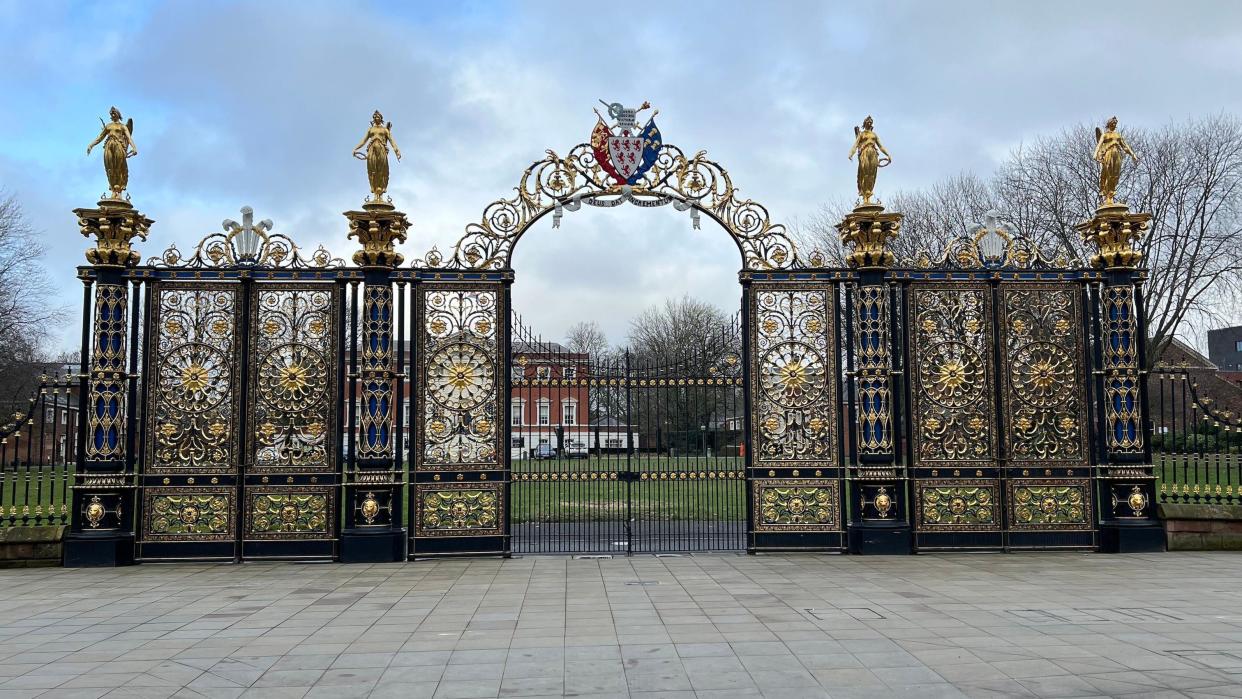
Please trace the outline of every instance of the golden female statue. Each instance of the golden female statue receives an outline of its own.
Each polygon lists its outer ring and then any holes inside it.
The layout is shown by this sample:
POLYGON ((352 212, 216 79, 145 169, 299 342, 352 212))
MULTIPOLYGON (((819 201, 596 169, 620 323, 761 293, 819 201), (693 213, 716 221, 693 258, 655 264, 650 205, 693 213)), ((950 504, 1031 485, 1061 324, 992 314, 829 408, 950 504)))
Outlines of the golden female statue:
POLYGON ((392 135, 392 122, 384 124, 382 115, 377 109, 372 115, 372 122, 361 142, 354 148, 353 157, 366 160, 368 176, 373 202, 382 202, 389 183, 388 148, 390 144, 397 160, 401 161, 401 153, 392 135), (361 150, 366 147, 366 155, 362 156, 361 150))
POLYGON ((1096 129, 1097 144, 1093 156, 1101 165, 1099 184, 1100 193, 1105 205, 1113 204, 1120 176, 1124 155, 1129 154, 1136 164, 1139 159, 1121 134, 1116 130, 1118 121, 1115 116, 1107 121, 1106 130, 1096 129))
POLYGON ((122 115, 116 107, 111 107, 110 112, 111 123, 104 123, 101 118, 102 129, 99 135, 87 148, 85 153, 89 156, 96 144, 104 143, 103 162, 113 199, 120 199, 123 191, 127 188, 128 180, 127 158, 137 155, 137 149, 132 137, 133 121, 131 117, 125 124, 121 123, 122 115))
POLYGON ((854 127, 856 139, 849 152, 848 159, 852 160, 856 152, 858 156, 857 186, 863 205, 871 205, 878 168, 886 166, 891 163, 891 157, 886 149, 882 145, 873 130, 873 118, 869 115, 864 121, 861 129, 854 127), (885 157, 881 159, 878 154, 882 152, 885 157))

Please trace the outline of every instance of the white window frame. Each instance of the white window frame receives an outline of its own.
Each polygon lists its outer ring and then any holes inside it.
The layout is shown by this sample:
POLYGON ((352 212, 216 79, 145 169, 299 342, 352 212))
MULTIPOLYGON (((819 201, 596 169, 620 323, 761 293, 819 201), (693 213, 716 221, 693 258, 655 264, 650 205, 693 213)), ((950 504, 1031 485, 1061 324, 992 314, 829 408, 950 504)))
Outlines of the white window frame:
POLYGON ((525 425, 525 399, 516 398, 511 401, 511 408, 512 413, 510 417, 510 426, 520 426, 525 425))
POLYGON ((572 366, 568 366, 562 368, 562 374, 563 378, 568 379, 576 379, 576 367, 572 366))
POLYGON ((551 376, 551 367, 547 365, 540 365, 536 367, 536 380, 550 380, 551 376))
POLYGON ((562 415, 561 413, 561 424, 568 426, 577 425, 577 415, 578 401, 574 399, 563 399, 561 402, 562 415))
POLYGON ((547 426, 551 424, 550 419, 550 413, 551 401, 547 399, 540 399, 538 403, 537 414, 537 423, 541 426, 547 426))

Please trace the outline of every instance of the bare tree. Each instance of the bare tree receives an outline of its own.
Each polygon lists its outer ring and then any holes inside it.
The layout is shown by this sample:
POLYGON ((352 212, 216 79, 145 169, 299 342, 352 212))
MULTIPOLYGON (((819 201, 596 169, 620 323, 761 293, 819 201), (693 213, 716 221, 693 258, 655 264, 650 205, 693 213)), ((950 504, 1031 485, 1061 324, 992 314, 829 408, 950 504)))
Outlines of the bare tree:
POLYGON ((39 261, 43 251, 40 240, 28 223, 17 200, 13 196, 0 193, 0 402, 12 405, 22 405, 37 385, 38 377, 49 366, 44 349, 48 326, 63 315, 63 311, 47 304, 53 290, 39 261))
MULTIPOLYGON (((1150 232, 1141 243, 1148 278, 1144 286, 1148 316, 1149 362, 1155 362, 1172 338, 1237 312, 1237 299, 1242 291, 1242 122, 1232 115, 1218 115, 1152 129, 1126 128, 1126 138, 1142 159, 1138 164, 1127 163, 1117 197, 1133 210, 1153 214, 1150 232)), ((1094 129, 1085 123, 1016 148, 987 180, 966 173, 950 177, 925 190, 895 193, 885 202, 887 209, 905 214, 902 233, 893 246, 899 259, 910 259, 917 249, 938 255, 949 240, 962 234, 992 208, 1043 247, 1060 247, 1085 260, 1092 254, 1074 230, 1075 225, 1090 217, 1098 205, 1098 165, 1092 159, 1094 129)), ((840 259, 840 246, 834 226, 849 209, 848 202, 829 204, 799 232, 806 246, 822 248, 830 258, 840 259)))
POLYGON ((594 358, 602 358, 610 353, 610 345, 605 334, 596 321, 580 321, 569 328, 566 334, 566 344, 571 351, 576 353, 587 354, 594 358))

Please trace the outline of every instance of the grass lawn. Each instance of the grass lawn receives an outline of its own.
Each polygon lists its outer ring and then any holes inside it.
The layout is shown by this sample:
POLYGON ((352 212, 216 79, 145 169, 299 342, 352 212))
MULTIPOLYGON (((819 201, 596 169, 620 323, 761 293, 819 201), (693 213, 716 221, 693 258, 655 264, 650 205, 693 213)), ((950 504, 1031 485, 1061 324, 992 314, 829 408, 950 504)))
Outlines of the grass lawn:
POLYGON ((648 477, 630 482, 612 479, 611 474, 627 471, 625 455, 592 456, 584 459, 513 460, 511 515, 513 523, 548 522, 616 521, 631 518, 650 521, 737 521, 745 518, 746 494, 744 476, 744 459, 734 456, 702 457, 674 457, 639 454, 630 456, 628 470, 648 477))

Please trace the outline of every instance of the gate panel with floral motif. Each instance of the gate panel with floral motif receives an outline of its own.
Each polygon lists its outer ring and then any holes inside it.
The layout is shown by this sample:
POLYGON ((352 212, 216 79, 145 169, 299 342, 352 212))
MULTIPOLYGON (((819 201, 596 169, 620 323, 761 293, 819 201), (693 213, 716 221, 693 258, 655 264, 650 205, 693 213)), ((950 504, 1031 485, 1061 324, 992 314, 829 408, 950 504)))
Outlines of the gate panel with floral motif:
POLYGON ((752 549, 836 548, 842 545, 841 484, 839 466, 837 377, 836 286, 828 284, 755 283, 751 289, 751 400, 752 404, 751 517, 752 549))
POLYGON ((1001 283, 999 291, 1003 413, 1005 420, 1007 523, 1012 544, 1024 545, 1023 532, 1091 530, 1093 520, 1088 448, 1087 391, 1082 313, 1082 285, 1075 283, 1001 283))
POLYGON ((507 336, 507 286, 500 283, 424 283, 416 286, 416 354, 418 402, 411 421, 416 424, 414 447, 412 552, 417 554, 498 552, 507 549, 506 496, 505 426, 503 406, 505 400, 507 336))
POLYGON ((954 545, 998 545, 1000 540, 988 533, 1000 531, 1000 497, 994 400, 992 294, 989 284, 958 282, 950 284, 918 283, 910 285, 908 327, 912 367, 911 386, 912 453, 915 470, 915 530, 921 544, 935 545, 939 534, 954 535, 954 545))
POLYGON ((247 421, 248 438, 244 496, 244 556, 331 556, 333 551, 332 541, 336 535, 337 481, 340 441, 336 425, 340 403, 337 397, 339 287, 331 283, 259 283, 252 288, 247 421))
POLYGON ((242 303, 241 285, 224 283, 152 284, 149 300, 151 312, 147 350, 147 394, 144 489, 142 498, 140 557, 233 556, 236 536, 240 382, 237 323, 242 303))

